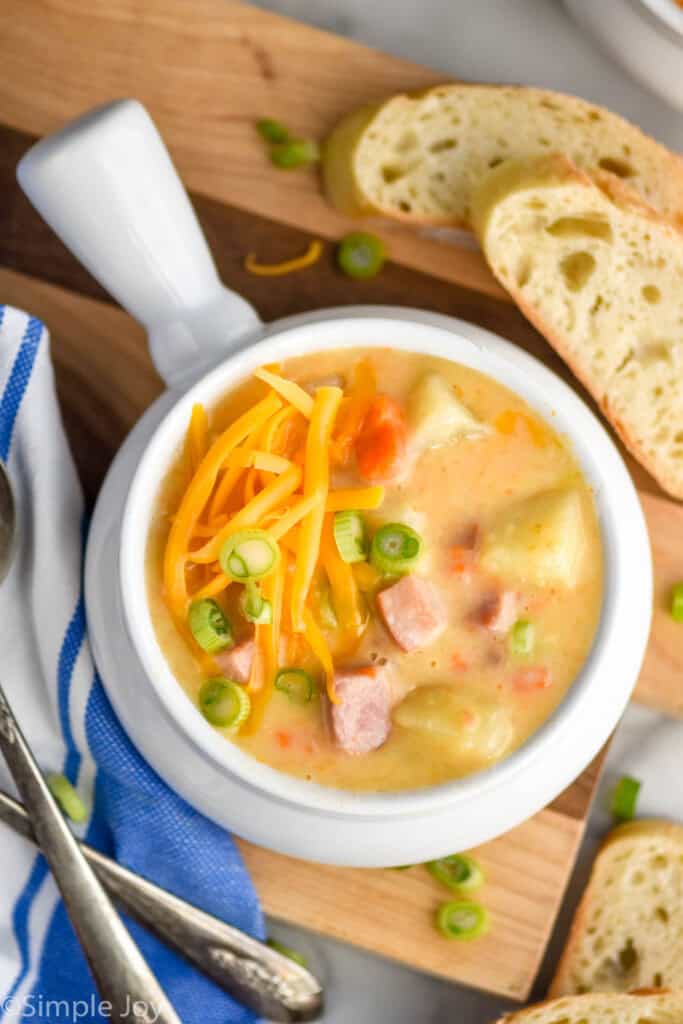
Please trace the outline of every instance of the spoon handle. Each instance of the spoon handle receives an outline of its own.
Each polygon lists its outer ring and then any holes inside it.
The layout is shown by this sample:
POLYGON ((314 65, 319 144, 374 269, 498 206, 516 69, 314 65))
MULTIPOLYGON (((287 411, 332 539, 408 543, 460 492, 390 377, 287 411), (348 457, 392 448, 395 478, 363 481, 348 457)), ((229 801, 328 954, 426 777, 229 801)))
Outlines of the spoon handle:
MULTIPOLYGON (((322 991, 316 979, 304 968, 247 935, 130 871, 86 844, 80 844, 80 848, 107 891, 119 907, 191 962, 233 996, 269 1020, 281 1022, 301 1022, 315 1019, 322 1011, 322 991)), ((0 819, 24 837, 35 841, 30 819, 22 805, 0 790, 0 819)))
POLYGON ((103 1000, 102 1008, 114 1021, 129 1024, 180 1024, 179 1019, 86 860, 52 796, 0 686, 0 747, 31 819, 34 833, 53 874, 103 1000))

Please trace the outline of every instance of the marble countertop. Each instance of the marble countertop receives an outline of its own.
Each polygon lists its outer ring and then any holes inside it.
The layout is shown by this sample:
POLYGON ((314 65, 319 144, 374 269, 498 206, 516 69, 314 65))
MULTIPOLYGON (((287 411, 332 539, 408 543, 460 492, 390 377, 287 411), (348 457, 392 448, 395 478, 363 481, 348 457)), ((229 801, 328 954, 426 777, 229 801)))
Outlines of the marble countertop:
MULTIPOLYGON (((255 0, 261 6, 443 71, 458 78, 497 82, 523 82, 575 93, 619 112, 674 149, 683 150, 683 117, 633 80, 600 51, 569 18, 559 0, 485 0, 476 4, 463 0, 335 0, 255 0)), ((426 976, 333 941, 273 922, 271 933, 307 954, 327 990, 326 1024, 488 1024, 512 1004, 426 976)), ((637 706, 630 707, 614 739, 577 866, 534 993, 541 998, 554 965, 599 839, 609 826, 608 794, 616 778, 626 772, 644 781, 639 808, 641 813, 683 818, 683 793, 678 798, 668 782, 680 775, 683 723, 673 722, 637 706)))

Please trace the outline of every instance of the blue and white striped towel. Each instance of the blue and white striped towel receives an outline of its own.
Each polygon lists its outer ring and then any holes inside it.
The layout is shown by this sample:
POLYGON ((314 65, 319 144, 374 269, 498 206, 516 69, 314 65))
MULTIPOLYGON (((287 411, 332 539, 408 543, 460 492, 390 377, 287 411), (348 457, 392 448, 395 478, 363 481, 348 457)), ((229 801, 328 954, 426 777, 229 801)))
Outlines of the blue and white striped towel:
MULTIPOLYGON (((15 562, 0 591, 0 640, 2 681, 43 769, 64 772, 90 800, 93 810, 84 834, 89 842, 127 866, 221 918, 261 938, 263 923, 252 885, 229 834, 195 812, 166 786, 133 748, 115 717, 96 674, 86 636, 82 589, 83 506, 80 488, 63 432, 55 393, 47 330, 40 321, 10 307, 0 306, 0 457, 5 460, 14 483, 22 532, 15 562)), ((39 1020, 43 1024, 102 1020, 92 980, 44 861, 32 846, 0 824, 0 1024, 39 1020)), ((185 1024, 246 1024, 255 1018, 136 925, 127 923, 185 1024)), ((4 764, 0 764, 0 785, 12 790, 4 764)))

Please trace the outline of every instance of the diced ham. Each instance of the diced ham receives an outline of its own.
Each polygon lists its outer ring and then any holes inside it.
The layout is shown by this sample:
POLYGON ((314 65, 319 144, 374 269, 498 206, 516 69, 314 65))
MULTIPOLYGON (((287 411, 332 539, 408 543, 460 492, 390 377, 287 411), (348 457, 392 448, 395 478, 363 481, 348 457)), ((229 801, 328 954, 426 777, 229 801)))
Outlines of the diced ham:
POLYGON ((229 649, 214 655, 214 659, 226 677, 243 684, 248 682, 255 653, 255 644, 254 639, 250 638, 229 649))
POLYGON ((335 675, 335 689, 340 702, 331 706, 331 725, 337 745, 348 754, 365 754, 378 748, 387 740, 390 730, 391 689, 387 669, 379 667, 370 667, 359 669, 340 670, 335 675))
POLYGON ((507 633, 517 619, 519 611, 519 596, 515 591, 500 589, 493 591, 487 595, 475 611, 473 618, 476 623, 495 633, 507 633))
POLYGON ((408 575, 377 595, 377 603, 387 628, 395 642, 402 650, 409 652, 428 646, 442 634, 448 625, 448 615, 440 592, 432 583, 418 576, 408 575))

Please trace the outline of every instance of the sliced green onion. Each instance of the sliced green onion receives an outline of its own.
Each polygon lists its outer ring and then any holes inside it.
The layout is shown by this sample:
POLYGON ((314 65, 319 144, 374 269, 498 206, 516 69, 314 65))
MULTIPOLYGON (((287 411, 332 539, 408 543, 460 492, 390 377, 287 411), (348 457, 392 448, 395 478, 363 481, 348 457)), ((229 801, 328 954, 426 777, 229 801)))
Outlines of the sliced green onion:
POLYGON ((352 232, 341 239, 337 249, 337 263, 341 270, 350 277, 364 279, 373 277, 381 270, 385 260, 385 246, 381 239, 374 235, 364 232, 352 232))
POLYGON ((683 623, 683 582, 679 582, 673 586, 671 594, 671 615, 675 622, 679 623, 683 623))
POLYGON ((334 517, 333 533, 337 549, 342 560, 347 563, 356 563, 367 559, 367 536, 364 519, 359 512, 351 510, 335 512, 334 517))
POLYGON ((280 122, 273 119, 264 118, 256 121, 256 129, 260 136, 267 142, 273 144, 281 144, 289 141, 289 133, 286 127, 280 122))
POLYGON ((240 607, 243 614, 249 621, 255 624, 268 624, 272 623, 272 606, 270 601, 263 598, 258 585, 255 580, 247 579, 244 589, 240 597, 240 607))
POLYGON ((529 655, 532 651, 534 647, 535 637, 535 627, 533 623, 528 620, 520 619, 512 626, 509 636, 509 644, 511 652, 515 655, 522 656, 529 655))
POLYGON ((315 683, 311 676, 302 669, 294 668, 285 668, 278 672, 274 684, 276 689, 286 694, 291 701, 296 704, 306 704, 312 700, 316 687, 315 683))
POLYGON ((427 863, 426 868, 436 880, 451 890, 462 892, 472 892, 479 888, 484 882, 484 873, 478 862, 468 855, 460 854, 454 854, 427 863))
POLYGON ((281 144, 273 146, 271 150, 271 162, 280 169, 294 169, 311 164, 320 160, 320 148, 314 141, 305 139, 289 139, 281 144))
POLYGON ((436 927, 445 938, 463 941, 469 941, 482 936, 489 930, 490 922, 489 915, 485 907, 473 901, 455 901, 442 904, 438 909, 436 916, 436 927))
POLYGON ((623 776, 618 782, 612 794, 611 809, 616 820, 621 822, 632 820, 635 816, 637 801, 641 785, 640 781, 630 776, 623 776))
POLYGON ((278 545, 266 531, 259 529, 245 529, 232 534, 222 546, 219 556, 219 562, 224 573, 233 579, 241 582, 263 578, 273 571, 279 561, 280 553, 278 545))
POLYGON ((222 677, 217 677, 206 681, 201 687, 199 693, 199 706, 205 718, 213 725, 237 730, 249 716, 251 705, 250 697, 245 688, 233 680, 222 677))
POLYGON ((409 572, 416 564, 422 552, 423 543, 421 537, 409 526, 399 523, 389 523, 381 527, 375 534, 371 546, 370 559, 375 568, 385 575, 400 575, 409 572))
POLYGON ((233 628, 214 599, 202 599, 191 604, 188 613, 188 624, 194 638, 200 647, 208 653, 214 653, 234 645, 234 635, 233 628))
POLYGON ((308 964, 308 960, 304 955, 273 938, 268 938, 265 943, 276 952, 298 964, 302 967, 306 968, 308 964))
POLYGON ((87 810, 84 803, 71 783, 63 774, 52 773, 46 777, 48 788, 66 816, 76 823, 83 823, 87 818, 87 810))

